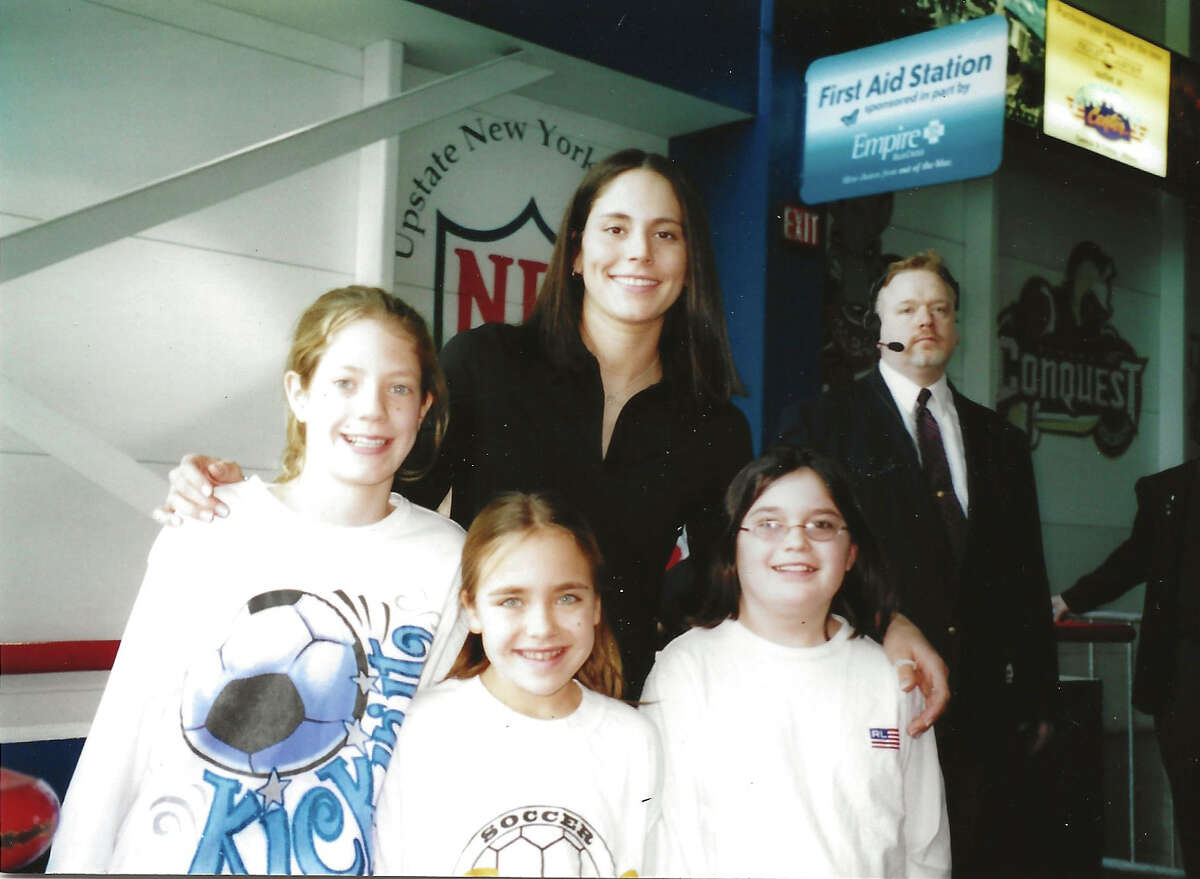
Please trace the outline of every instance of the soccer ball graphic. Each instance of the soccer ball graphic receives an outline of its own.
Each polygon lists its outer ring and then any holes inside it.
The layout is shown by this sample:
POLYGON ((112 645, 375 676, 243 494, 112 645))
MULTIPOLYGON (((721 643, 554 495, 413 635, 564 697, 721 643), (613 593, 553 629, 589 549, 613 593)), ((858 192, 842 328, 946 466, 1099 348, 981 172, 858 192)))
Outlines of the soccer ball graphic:
POLYGON ((225 643, 190 666, 184 680, 181 704, 181 725, 186 742, 197 754, 222 768, 257 776, 293 774, 315 766, 338 751, 347 737, 347 724, 358 723, 367 701, 358 683, 368 673, 365 652, 351 627, 333 605, 316 595, 296 590, 278 590, 254 596, 236 615, 225 643))
POLYGON ((606 845, 582 817, 567 809, 543 806, 530 806, 502 814, 479 831, 461 856, 454 872, 462 876, 592 877, 614 874, 612 859, 606 845))

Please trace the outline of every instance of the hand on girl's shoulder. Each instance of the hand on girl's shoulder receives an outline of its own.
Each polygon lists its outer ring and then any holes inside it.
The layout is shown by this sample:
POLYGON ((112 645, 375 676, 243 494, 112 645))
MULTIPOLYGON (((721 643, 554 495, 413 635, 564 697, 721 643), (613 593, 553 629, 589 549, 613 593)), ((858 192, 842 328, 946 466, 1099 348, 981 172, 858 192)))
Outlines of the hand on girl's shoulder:
POLYGON ((151 559, 159 546, 187 546, 219 539, 226 529, 239 530, 250 526, 249 517, 246 511, 265 498, 268 490, 258 477, 251 477, 243 481, 215 486, 213 496, 228 507, 230 511, 237 509, 243 512, 241 517, 232 519, 224 516, 214 517, 210 522, 182 516, 178 524, 162 526, 151 551, 151 559))

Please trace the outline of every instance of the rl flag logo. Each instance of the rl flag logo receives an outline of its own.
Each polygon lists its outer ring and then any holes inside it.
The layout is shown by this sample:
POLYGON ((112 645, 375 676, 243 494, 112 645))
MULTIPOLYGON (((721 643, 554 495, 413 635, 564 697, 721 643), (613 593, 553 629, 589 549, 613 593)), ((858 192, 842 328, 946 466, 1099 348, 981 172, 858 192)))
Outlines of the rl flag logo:
POLYGON ((436 243, 433 326, 434 341, 439 348, 450 336, 486 322, 519 323, 531 314, 539 286, 544 276, 556 236, 541 214, 535 199, 531 198, 523 209, 514 219, 494 229, 474 229, 458 224, 438 210, 436 217, 436 243))
POLYGON ((871 748, 889 750, 899 750, 900 746, 899 728, 869 728, 869 740, 871 748))

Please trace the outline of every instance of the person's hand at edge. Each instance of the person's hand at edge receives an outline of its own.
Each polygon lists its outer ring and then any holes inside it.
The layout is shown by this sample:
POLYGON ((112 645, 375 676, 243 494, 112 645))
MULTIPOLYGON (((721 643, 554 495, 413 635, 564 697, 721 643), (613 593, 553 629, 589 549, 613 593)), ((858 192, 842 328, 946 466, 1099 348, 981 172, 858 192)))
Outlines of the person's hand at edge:
POLYGON ((1052 618, 1054 622, 1058 622, 1070 612, 1069 608, 1061 594, 1056 594, 1051 597, 1051 602, 1052 618))
POLYGON ((907 732, 914 737, 918 737, 933 725, 946 709, 950 696, 948 667, 915 625, 901 614, 895 614, 884 635, 883 646, 888 658, 897 668, 901 689, 905 692, 911 691, 914 686, 919 687, 925 699, 925 707, 921 714, 911 720, 907 732))
POLYGON ((225 517, 229 512, 228 507, 217 499, 214 493, 214 486, 238 482, 244 478, 240 467, 236 462, 207 456, 187 454, 183 457, 178 467, 172 469, 169 474, 170 489, 164 505, 152 511, 153 518, 161 524, 172 527, 180 525, 185 517, 208 523, 216 516, 225 517))

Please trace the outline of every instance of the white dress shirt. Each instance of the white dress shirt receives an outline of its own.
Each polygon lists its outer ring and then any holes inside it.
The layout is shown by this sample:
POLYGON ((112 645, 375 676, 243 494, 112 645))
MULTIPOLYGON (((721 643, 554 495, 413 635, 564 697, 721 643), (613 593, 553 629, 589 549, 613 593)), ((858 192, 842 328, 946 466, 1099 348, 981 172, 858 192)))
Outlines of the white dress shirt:
MULTIPOLYGON (((951 475, 953 489, 965 516, 969 516, 969 504, 964 445, 959 419, 947 378, 944 373, 934 384, 928 386, 931 394, 927 407, 938 426, 951 475)), ((920 449, 916 431, 917 398, 922 387, 881 360, 879 370, 901 414, 906 428, 916 447, 920 458, 920 449)))

